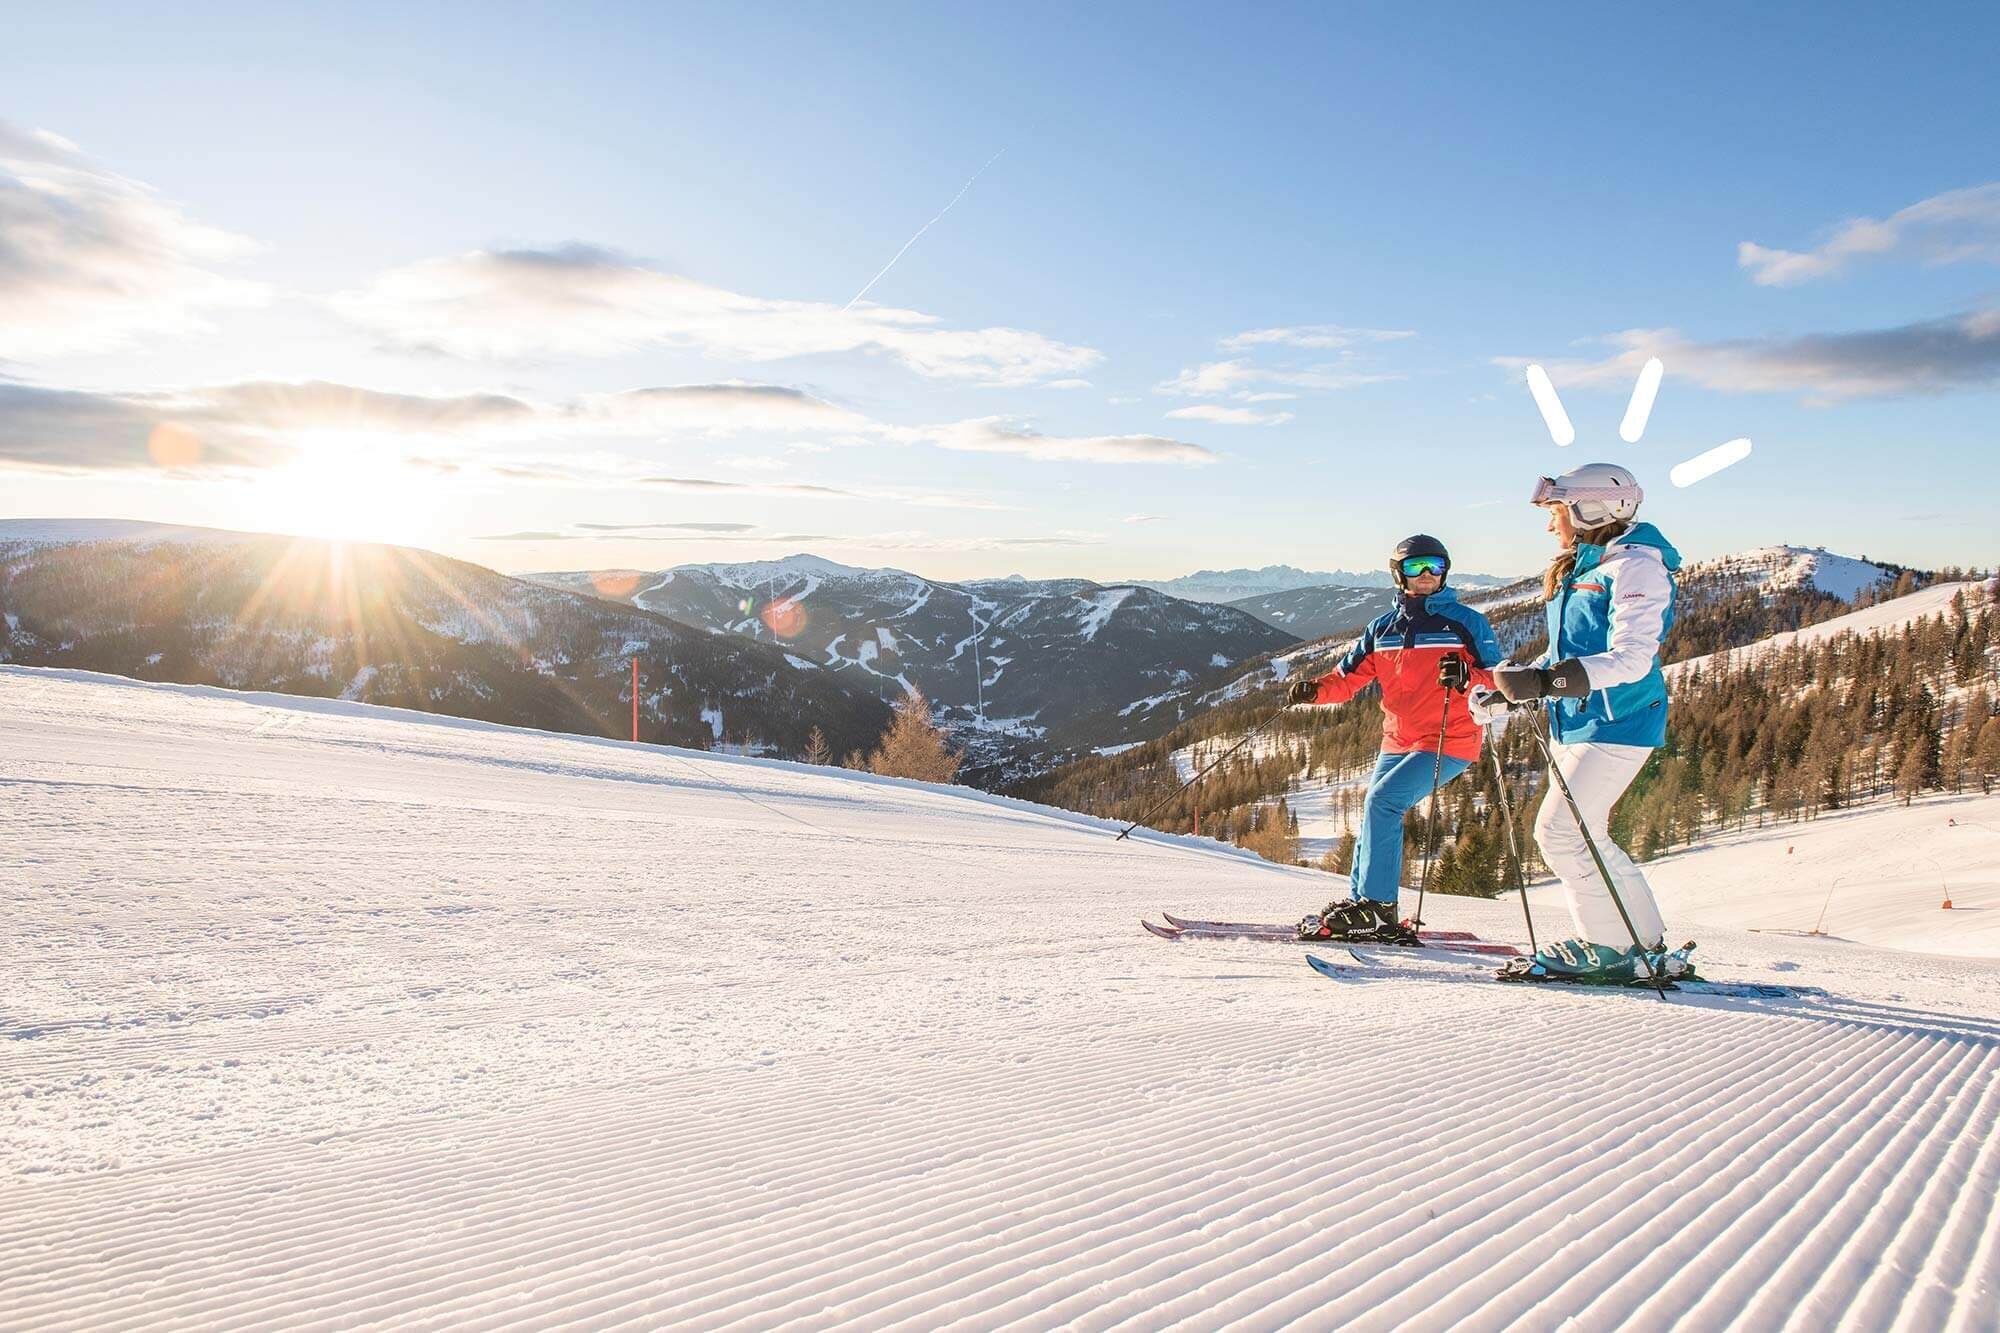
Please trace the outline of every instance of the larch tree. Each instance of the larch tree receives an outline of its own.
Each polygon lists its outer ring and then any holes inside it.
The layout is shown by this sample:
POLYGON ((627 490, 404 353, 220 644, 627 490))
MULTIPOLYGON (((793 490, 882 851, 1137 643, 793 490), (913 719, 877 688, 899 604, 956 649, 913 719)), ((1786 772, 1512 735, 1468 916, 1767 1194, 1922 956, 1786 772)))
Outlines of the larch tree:
POLYGON ((950 749, 944 734, 936 725, 928 702, 920 692, 910 690, 895 704, 895 715, 878 748, 868 758, 868 769, 874 773, 943 784, 954 783, 962 757, 950 749))

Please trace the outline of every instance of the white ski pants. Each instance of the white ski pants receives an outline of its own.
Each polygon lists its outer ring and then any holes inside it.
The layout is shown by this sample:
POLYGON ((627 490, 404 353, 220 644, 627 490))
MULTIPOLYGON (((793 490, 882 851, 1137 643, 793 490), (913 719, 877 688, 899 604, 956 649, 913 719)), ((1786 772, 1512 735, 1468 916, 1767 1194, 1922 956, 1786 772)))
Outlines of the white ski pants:
MULTIPOLYGON (((1656 901, 1640 868, 1610 839, 1607 826, 1611 809, 1650 756, 1651 747, 1600 743, 1557 744, 1552 747, 1558 769, 1566 780, 1640 941, 1649 948, 1663 942, 1664 926, 1656 901)), ((1579 936, 1589 942, 1630 949, 1632 940, 1559 787, 1551 782, 1533 829, 1542 856, 1561 881, 1579 936)))

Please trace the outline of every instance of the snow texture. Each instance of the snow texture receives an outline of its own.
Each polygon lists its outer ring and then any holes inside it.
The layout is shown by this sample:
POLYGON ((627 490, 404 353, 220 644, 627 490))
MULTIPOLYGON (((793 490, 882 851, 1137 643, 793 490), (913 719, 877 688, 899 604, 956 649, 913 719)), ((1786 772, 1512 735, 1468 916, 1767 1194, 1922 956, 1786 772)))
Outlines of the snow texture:
MULTIPOLYGON (((1517 991, 1433 952, 1323 980, 1288 945, 1157 942, 1135 920, 1161 908, 1285 921, 1327 898, 1330 878, 1179 840, 962 789, 508 728, 353 704, 0 667, 0 1189, 0 1322, 12 1328, 549 1326, 1516 1329, 1990 1329, 2000 1296, 2000 963, 1733 929, 1701 917, 1709 888, 1668 897, 1669 920, 1716 973, 1825 989, 1786 1000, 1517 991)), ((1946 818, 2000 824, 2000 799, 1921 803, 1850 846, 1957 837, 1946 818)), ((1518 903, 1431 899, 1431 924, 1519 938, 1518 903)), ((1752 841, 1701 855, 1736 909, 1770 885, 1752 841)), ((1969 889, 1952 923, 2000 910, 1969 889)), ((1785 838, 1849 837, 1825 819, 1785 838)))

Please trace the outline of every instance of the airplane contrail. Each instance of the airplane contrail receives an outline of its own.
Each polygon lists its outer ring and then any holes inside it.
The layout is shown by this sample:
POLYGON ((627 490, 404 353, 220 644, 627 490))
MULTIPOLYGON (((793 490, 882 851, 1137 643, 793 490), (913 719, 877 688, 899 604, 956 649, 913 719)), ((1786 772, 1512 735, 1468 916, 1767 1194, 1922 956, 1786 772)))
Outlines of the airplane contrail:
POLYGON ((858 292, 842 308, 843 312, 849 309, 880 281, 921 237, 959 202, 984 172, 1007 150, 1003 147, 979 169, 938 213, 928 221, 901 247, 887 264, 858 292))

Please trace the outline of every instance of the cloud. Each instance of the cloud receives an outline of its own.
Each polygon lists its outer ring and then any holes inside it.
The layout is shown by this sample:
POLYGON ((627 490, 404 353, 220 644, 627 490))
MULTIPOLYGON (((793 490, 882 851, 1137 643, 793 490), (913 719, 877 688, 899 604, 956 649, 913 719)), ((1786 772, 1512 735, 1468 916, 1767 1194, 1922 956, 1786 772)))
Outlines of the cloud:
POLYGON ((628 524, 615 524, 580 522, 575 525, 579 529, 607 533, 626 533, 650 530, 684 530, 713 533, 742 532, 753 531, 756 525, 744 523, 716 522, 671 522, 628 524))
POLYGON ((66 140, 43 131, 24 131, 0 122, 0 313, 0 359, 24 360, 117 347, 144 336, 181 336, 206 328, 205 312, 259 304, 268 298, 264 287, 218 275, 213 267, 244 256, 254 247, 246 239, 194 222, 146 187, 102 169, 66 140))
POLYGON ((154 401, 186 418, 223 425, 275 431, 349 430, 385 434, 476 434, 529 426, 541 414, 536 407, 513 397, 491 394, 436 397, 383 392, 323 381, 299 383, 248 382, 159 397, 154 401))
MULTIPOLYGON (((321 381, 294 384, 260 381, 142 394, 68 392, 0 381, 0 463, 92 469, 148 465, 148 444, 162 430, 174 431, 176 467, 265 466, 295 458, 300 451, 387 445, 400 450, 403 463, 435 475, 552 485, 661 487, 695 490, 753 489, 760 494, 886 500, 929 507, 1006 509, 1012 507, 969 496, 889 490, 856 490, 778 479, 751 483, 655 473, 661 463, 610 450, 581 453, 579 439, 776 432, 778 451, 809 456, 836 444, 927 445, 957 451, 1008 453, 1036 459, 1127 464, 1196 464, 1216 461, 1202 446, 1153 435, 1070 437, 1046 435, 997 417, 912 427, 880 422, 789 387, 738 383, 657 387, 540 404, 498 393, 439 396, 391 393, 321 381), (792 431, 815 431, 820 440, 782 439, 792 431)), ((791 475, 796 464, 779 453, 747 453, 723 461, 737 469, 791 475)))
MULTIPOLYGON (((1728 393, 1799 393, 1818 403, 1854 398, 1939 393, 2000 385, 2000 309, 1959 314, 1891 328, 1772 338, 1690 342, 1671 330, 1629 330, 1607 339, 1621 350, 1602 361, 1542 362, 1558 384, 1628 389, 1646 360, 1657 355, 1666 363, 1668 376, 1689 379, 1705 387, 1728 393)), ((1495 363, 1519 369, 1525 358, 1497 358, 1495 363)))
POLYGON ((105 394, 55 389, 0 380, 0 464, 64 470, 127 470, 166 468, 181 472, 210 468, 272 467, 294 461, 298 451, 283 442, 264 439, 233 426, 217 425, 199 431, 181 423, 145 396, 105 394))
POLYGON ((1065 378, 1048 381, 1042 387, 1050 389, 1070 390, 1075 389, 1085 389, 1093 387, 1091 381, 1081 378, 1065 378))
POLYGON ((662 270, 598 246, 574 244, 543 250, 481 251, 424 261, 384 274, 365 288, 332 298, 342 314, 402 347, 468 357, 611 356, 656 346, 692 347, 710 354, 759 361, 855 351, 889 355, 926 377, 1014 387, 1075 376, 1102 361, 1100 352, 1013 328, 946 329, 935 315, 868 304, 846 309, 829 303, 772 299, 741 294, 662 270))
MULTIPOLYGON (((897 552, 972 552, 1044 547, 1072 547, 1102 544, 1103 535, 1078 531, 1031 537, 935 537, 921 530, 908 531, 850 535, 790 532, 749 532, 706 535, 620 536, 598 531, 526 531, 478 536, 470 540, 500 542, 636 541, 682 544, 776 545, 793 548, 804 542, 840 548, 897 552)), ((593 529, 604 525, 576 524, 577 529, 593 529)))
POLYGON ((1016 454, 1044 461, 1202 465, 1218 461, 1217 455, 1202 446, 1157 436, 1137 435, 1082 437, 1054 437, 1006 424, 1005 419, 993 417, 928 428, 923 432, 939 447, 957 451, 1016 454))
POLYGON ((1293 369, 1261 368, 1238 358, 1184 369, 1173 379, 1155 386, 1155 393, 1200 397, 1236 393, 1238 397, 1249 399, 1252 385, 1273 384, 1314 391, 1332 391, 1403 379, 1401 375, 1362 371, 1344 364, 1332 363, 1293 369))
POLYGON ((1976 260, 2000 263, 2000 182, 1940 193, 1903 209, 1882 220, 1859 218, 1840 223, 1819 246, 1804 252, 1765 247, 1749 241, 1738 244, 1738 262, 1760 286, 1791 286, 1836 274, 1855 262, 1908 249, 1929 265, 1976 260))
POLYGON ((1200 404, 1172 410, 1165 414, 1169 419, 1205 421, 1220 424, 1253 425, 1280 425, 1295 419, 1292 412, 1261 412, 1248 408, 1235 408, 1209 404, 1200 404))
POLYGON ((1342 349, 1365 344, 1403 340, 1416 336, 1414 331, 1351 328, 1334 325, 1311 325, 1250 330, 1219 341, 1218 346, 1224 350, 1239 351, 1267 345, 1279 345, 1310 349, 1342 349))
POLYGON ((1166 516, 1145 514, 1134 514, 1126 517, 1121 521, 1128 524, 1139 524, 1166 521, 1166 516))
POLYGON ((869 431, 873 424, 867 418, 795 388, 739 381, 656 387, 586 397, 567 409, 567 415, 578 424, 602 424, 609 427, 696 431, 721 434, 743 431, 817 430, 852 433, 869 431))

